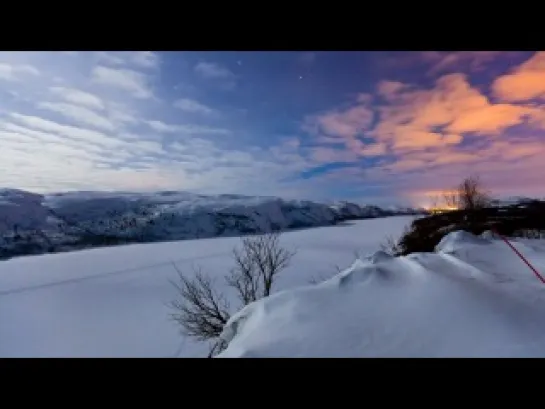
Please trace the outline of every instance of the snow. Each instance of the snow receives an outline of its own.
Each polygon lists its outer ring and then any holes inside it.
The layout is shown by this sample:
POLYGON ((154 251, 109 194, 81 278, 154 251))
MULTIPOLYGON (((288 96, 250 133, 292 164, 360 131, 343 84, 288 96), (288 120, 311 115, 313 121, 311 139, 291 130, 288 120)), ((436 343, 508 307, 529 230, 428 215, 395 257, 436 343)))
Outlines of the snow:
MULTIPOLYGON (((249 305, 230 319, 222 336, 230 345, 219 357, 545 357, 545 287, 510 249, 500 240, 494 239, 490 232, 478 237, 458 230, 445 236, 434 253, 417 253, 395 258, 382 252, 357 260, 349 268, 323 283, 280 292, 249 305)), ((538 270, 545 271, 545 240, 518 240, 513 242, 516 248, 530 260, 538 270)))
MULTIPOLYGON (((204 271, 217 278, 218 286, 232 264, 231 249, 239 243, 239 238, 231 237, 129 245, 34 256, 19 257, 0 262, 0 357, 185 357, 206 356, 209 345, 198 343, 180 335, 178 327, 169 317, 171 310, 165 305, 176 297, 176 293, 169 281, 177 278, 172 261, 184 272, 191 273, 191 266, 201 266, 204 271)), ((343 268, 349 265, 356 251, 364 255, 373 253, 386 236, 398 236, 413 217, 399 216, 395 217, 345 222, 337 225, 287 232, 280 238, 286 248, 298 250, 290 266, 279 277, 274 291, 279 291, 307 285, 312 278, 329 278, 337 273, 336 266, 343 268)))
MULTIPOLYGON (((298 250, 289 268, 280 275, 272 296, 249 305, 233 315, 221 336, 230 343, 221 357, 545 357, 545 287, 507 245, 489 231, 478 237, 462 231, 451 232, 438 244, 434 253, 420 253, 395 258, 377 249, 387 236, 398 237, 413 216, 399 216, 346 222, 335 225, 286 232, 281 239, 286 248, 298 250), (308 284, 314 277, 323 279, 319 284, 308 284), (353 262, 356 251, 361 257, 353 262)), ((15 258, 0 262, 0 357, 204 357, 209 345, 182 336, 177 326, 170 318, 167 303, 176 298, 176 291, 169 281, 177 279, 173 264, 186 273, 191 273, 191 266, 198 266, 215 278, 218 285, 234 301, 233 295, 220 281, 232 265, 231 251, 240 241, 236 236, 130 245, 15 258)), ((545 240, 513 239, 512 243, 540 272, 545 272, 545 240)), ((12 204, 14 195, 0 191, 12 204)))
POLYGON ((349 219, 415 213, 409 209, 392 213, 373 206, 363 206, 346 202, 340 202, 333 205, 301 200, 285 200, 280 198, 264 196, 220 195, 201 195, 180 191, 166 191, 147 193, 119 192, 72 192, 43 195, 11 189, 0 189, 0 258, 84 248, 109 244, 153 242, 168 240, 236 236, 270 231, 332 225, 349 219))

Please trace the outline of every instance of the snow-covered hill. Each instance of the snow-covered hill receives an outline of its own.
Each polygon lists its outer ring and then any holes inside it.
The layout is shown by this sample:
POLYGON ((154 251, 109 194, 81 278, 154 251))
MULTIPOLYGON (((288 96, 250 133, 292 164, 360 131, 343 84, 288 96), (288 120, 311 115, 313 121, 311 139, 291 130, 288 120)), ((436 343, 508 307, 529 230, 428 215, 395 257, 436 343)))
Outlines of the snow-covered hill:
MULTIPOLYGON (((249 305, 231 318, 222 335, 229 345, 220 357, 545 357, 545 287, 505 243, 491 238, 489 231, 479 237, 458 230, 445 236, 434 253, 418 253, 396 258, 380 252, 355 262, 351 267, 321 284, 284 291, 249 305)), ((545 240, 516 240, 515 245, 538 269, 545 273, 545 240)))
POLYGON ((286 200, 275 197, 256 197, 237 195, 202 195, 176 191, 166 191, 151 193, 113 192, 75 192, 41 195, 14 189, 1 189, 0 194, 0 259, 18 255, 60 251, 79 248, 136 242, 148 242, 224 236, 234 236, 276 230, 332 225, 345 220, 386 216, 397 214, 417 214, 419 210, 405 209, 395 212, 372 206, 363 206, 347 202, 339 202, 331 205, 308 201, 286 200))

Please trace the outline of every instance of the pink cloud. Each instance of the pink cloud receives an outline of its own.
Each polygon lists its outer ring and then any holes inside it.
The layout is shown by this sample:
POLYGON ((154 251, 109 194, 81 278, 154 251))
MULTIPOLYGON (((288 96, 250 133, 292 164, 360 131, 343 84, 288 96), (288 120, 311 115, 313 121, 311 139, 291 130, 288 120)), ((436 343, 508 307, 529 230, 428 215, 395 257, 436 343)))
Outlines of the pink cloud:
MULTIPOLYGON (((545 144, 541 130, 545 128, 545 107, 539 103, 520 103, 530 96, 545 95, 545 86, 520 86, 528 77, 528 73, 545 75, 545 53, 536 53, 533 57, 508 74, 491 83, 496 96, 502 96, 504 103, 489 99, 482 91, 472 86, 465 74, 455 73, 440 76, 431 87, 424 88, 395 81, 383 81, 377 84, 376 93, 382 98, 377 100, 367 97, 357 100, 351 108, 330 111, 312 118, 309 124, 317 143, 343 145, 345 150, 317 148, 313 151, 313 160, 320 163, 335 161, 355 161, 359 158, 376 156, 382 160, 373 167, 359 170, 341 168, 324 177, 357 183, 364 173, 366 184, 388 185, 408 197, 415 197, 423 192, 448 189, 470 174, 481 174, 494 194, 523 194, 522 190, 545 196, 545 184, 542 179, 545 174, 545 144), (526 125, 524 136, 513 132, 520 125, 526 125), (527 135, 532 128, 537 133, 527 135), (516 80, 508 76, 519 76, 516 80)), ((440 71, 464 62, 476 67, 498 57, 498 54, 457 54, 448 58, 444 54, 426 57, 437 63, 440 71)))
POLYGON ((373 118, 373 111, 367 107, 361 106, 356 106, 343 111, 337 111, 329 112, 317 117, 316 120, 322 132, 328 135, 346 138, 352 138, 361 132, 367 129, 372 122, 373 118))
MULTIPOLYGON (((360 156, 375 156, 383 154, 386 150, 386 145, 373 143, 369 144, 364 143, 359 137, 368 130, 373 121, 374 115, 373 110, 366 106, 371 98, 360 94, 356 100, 361 101, 356 105, 347 109, 341 110, 334 110, 306 118, 303 125, 304 130, 314 135, 316 142, 327 145, 344 145, 349 153, 343 156, 341 160, 355 160, 360 156)), ((338 150, 327 148, 325 149, 318 149, 312 154, 315 161, 327 161, 329 157, 339 158, 338 150)))
POLYGON ((536 53, 528 60, 513 70, 510 74, 504 75, 496 79, 492 85, 492 91, 495 96, 503 101, 516 102, 526 101, 538 98, 544 99, 545 95, 545 52, 541 51, 536 53))
POLYGON ((452 145, 461 141, 460 134, 472 132, 483 135, 492 135, 513 126, 521 124, 528 120, 539 121, 540 125, 545 123, 544 109, 540 108, 508 104, 494 104, 478 90, 470 85, 464 74, 450 74, 439 78, 433 88, 428 90, 416 89, 403 91, 391 94, 389 103, 379 108, 380 120, 371 134, 379 140, 391 143, 398 148, 408 148, 432 146, 443 144, 452 145), (440 133, 433 129, 438 127, 444 128, 440 133))
POLYGON ((444 134, 424 131, 416 129, 410 129, 403 127, 397 128, 398 134, 397 138, 393 142, 393 147, 396 149, 401 150, 422 149, 432 147, 438 147, 448 145, 454 145, 460 143, 462 140, 462 136, 457 134, 444 134))
POLYGON ((448 127, 448 131, 459 133, 473 132, 483 134, 493 134, 515 125, 522 123, 525 117, 532 114, 533 110, 526 107, 506 104, 499 104, 493 105, 487 104, 487 105, 467 111, 462 114, 453 120, 448 127))
POLYGON ((373 144, 367 144, 363 146, 359 153, 363 156, 381 156, 386 154, 387 152, 387 148, 386 144, 380 143, 375 143, 373 144))
POLYGON ((408 87, 408 85, 397 81, 381 81, 377 86, 377 94, 388 100, 392 99, 396 97, 400 91, 408 87))

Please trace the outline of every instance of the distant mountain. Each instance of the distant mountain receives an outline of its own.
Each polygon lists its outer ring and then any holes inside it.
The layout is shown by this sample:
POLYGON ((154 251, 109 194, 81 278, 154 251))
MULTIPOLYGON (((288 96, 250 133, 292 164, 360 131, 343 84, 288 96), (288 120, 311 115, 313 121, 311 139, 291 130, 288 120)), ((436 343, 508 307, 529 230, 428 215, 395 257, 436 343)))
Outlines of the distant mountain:
POLYGON ((19 255, 61 251, 80 248, 128 243, 233 236, 271 231, 330 225, 347 220, 390 216, 398 214, 420 214, 422 210, 405 208, 385 209, 375 206, 364 206, 344 201, 326 204, 302 200, 287 200, 276 197, 232 195, 202 195, 178 191, 163 191, 152 193, 110 192, 73 192, 42 195, 15 189, 0 189, 0 257, 4 258, 19 255))

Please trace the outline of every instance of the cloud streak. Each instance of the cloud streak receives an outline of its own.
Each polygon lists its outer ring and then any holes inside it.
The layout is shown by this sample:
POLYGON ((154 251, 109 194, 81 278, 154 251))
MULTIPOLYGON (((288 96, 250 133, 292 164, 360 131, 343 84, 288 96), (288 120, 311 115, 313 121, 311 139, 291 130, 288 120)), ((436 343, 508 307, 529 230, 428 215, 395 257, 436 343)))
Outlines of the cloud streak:
POLYGON ((11 81, 21 81, 26 76, 39 76, 40 72, 37 68, 31 65, 26 64, 22 65, 14 65, 6 63, 0 63, 0 80, 11 81))
POLYGON ((209 62, 199 62, 195 67, 195 72, 204 78, 211 79, 231 79, 235 77, 234 73, 228 69, 218 64, 209 62))
POLYGON ((133 70, 121 68, 120 69, 116 69, 103 66, 96 66, 92 72, 92 81, 97 84, 113 87, 127 92, 136 98, 145 99, 153 98, 153 92, 150 87, 148 78, 143 74, 133 70))
POLYGON ((49 88, 50 92, 55 95, 68 102, 71 103, 83 106, 87 108, 98 110, 104 110, 105 108, 104 102, 97 96, 87 92, 82 91, 77 89, 54 86, 49 88))
POLYGON ((208 115, 213 115, 217 112, 215 110, 195 100, 184 98, 174 101, 173 106, 183 111, 188 113, 205 115, 210 116, 208 115))
POLYGON ((194 66, 194 71, 198 76, 202 78, 218 85, 222 88, 226 90, 233 90, 236 86, 236 82, 237 76, 230 70, 224 66, 218 63, 201 61, 194 66))

